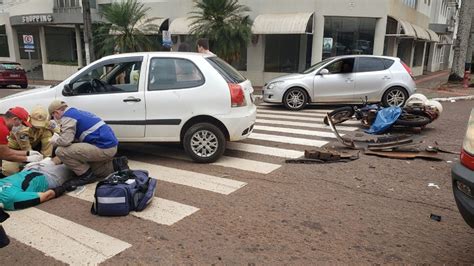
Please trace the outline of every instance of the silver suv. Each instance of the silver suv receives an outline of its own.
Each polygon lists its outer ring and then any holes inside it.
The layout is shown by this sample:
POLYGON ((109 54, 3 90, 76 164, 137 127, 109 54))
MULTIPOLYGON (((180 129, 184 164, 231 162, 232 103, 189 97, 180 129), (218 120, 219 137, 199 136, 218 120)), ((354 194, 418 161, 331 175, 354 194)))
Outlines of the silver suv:
POLYGON ((273 79, 264 85, 263 92, 263 101, 270 103, 283 103, 288 110, 301 110, 309 103, 361 103, 367 96, 368 102, 381 102, 385 106, 403 106, 408 97, 416 91, 416 87, 411 70, 403 61, 396 57, 361 55, 350 55, 329 58, 317 63, 301 73, 286 75, 273 79))

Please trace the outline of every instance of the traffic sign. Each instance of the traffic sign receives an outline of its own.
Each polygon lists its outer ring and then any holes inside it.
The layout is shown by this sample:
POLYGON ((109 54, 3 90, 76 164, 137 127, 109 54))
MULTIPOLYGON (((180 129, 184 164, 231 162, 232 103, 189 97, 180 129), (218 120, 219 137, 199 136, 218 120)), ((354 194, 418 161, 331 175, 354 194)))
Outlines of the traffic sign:
POLYGON ((26 45, 34 45, 34 40, 33 35, 23 35, 23 43, 26 45))
POLYGON ((34 45, 26 45, 25 43, 24 48, 25 49, 34 49, 34 45))

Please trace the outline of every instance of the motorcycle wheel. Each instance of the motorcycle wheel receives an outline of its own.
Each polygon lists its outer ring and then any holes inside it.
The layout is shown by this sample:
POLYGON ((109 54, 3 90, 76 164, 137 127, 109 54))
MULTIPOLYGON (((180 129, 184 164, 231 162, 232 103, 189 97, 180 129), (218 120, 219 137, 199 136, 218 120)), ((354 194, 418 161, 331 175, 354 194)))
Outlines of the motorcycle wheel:
MULTIPOLYGON (((353 108, 349 106, 345 106, 345 107, 338 108, 329 113, 329 115, 334 125, 339 124, 345 121, 350 119, 354 114, 354 110, 353 108)), ((326 117, 324 117, 324 123, 327 125, 329 125, 328 118, 326 117)))
POLYGON ((394 125, 397 125, 409 127, 423 127, 432 122, 432 120, 426 116, 414 114, 403 114, 395 121, 394 125))

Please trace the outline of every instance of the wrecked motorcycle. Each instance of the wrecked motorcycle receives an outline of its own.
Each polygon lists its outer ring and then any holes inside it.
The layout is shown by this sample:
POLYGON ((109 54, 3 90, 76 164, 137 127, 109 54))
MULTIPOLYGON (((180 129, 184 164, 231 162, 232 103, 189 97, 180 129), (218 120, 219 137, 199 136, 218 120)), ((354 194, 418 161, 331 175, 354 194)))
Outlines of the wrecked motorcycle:
MULTIPOLYGON (((377 104, 368 104, 366 101, 362 107, 356 106, 347 106, 338 108, 327 114, 331 117, 333 124, 339 124, 351 119, 354 118, 361 121, 362 125, 369 128, 375 120, 378 112, 384 108, 377 104)), ((394 123, 394 125, 409 127, 423 127, 432 122, 438 115, 429 108, 425 106, 406 106, 401 108, 401 113, 394 123)), ((324 117, 324 124, 329 125, 327 117, 324 117)))

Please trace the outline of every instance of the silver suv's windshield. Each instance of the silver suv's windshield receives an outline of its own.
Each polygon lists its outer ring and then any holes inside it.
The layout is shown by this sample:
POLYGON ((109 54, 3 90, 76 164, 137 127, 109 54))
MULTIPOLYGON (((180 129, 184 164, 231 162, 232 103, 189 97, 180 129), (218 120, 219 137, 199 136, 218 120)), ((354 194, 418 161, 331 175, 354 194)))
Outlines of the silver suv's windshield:
POLYGON ((328 58, 315 64, 310 67, 302 72, 302 74, 307 74, 311 72, 325 64, 334 59, 335 58, 328 58))

